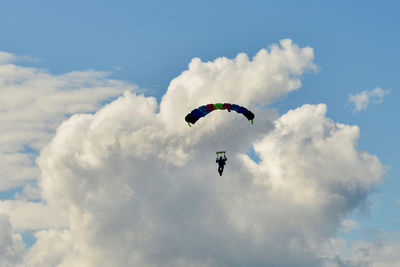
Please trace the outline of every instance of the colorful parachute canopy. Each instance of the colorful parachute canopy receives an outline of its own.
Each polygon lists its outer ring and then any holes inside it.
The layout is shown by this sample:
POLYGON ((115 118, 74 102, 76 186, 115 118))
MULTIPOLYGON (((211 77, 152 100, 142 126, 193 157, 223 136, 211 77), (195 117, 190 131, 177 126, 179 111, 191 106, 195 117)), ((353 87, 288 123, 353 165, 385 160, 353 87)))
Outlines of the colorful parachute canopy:
POLYGON ((225 103, 218 103, 214 104, 209 104, 201 106, 193 110, 188 114, 186 115, 185 120, 189 125, 189 127, 191 123, 194 124, 199 119, 205 116, 209 113, 215 110, 227 110, 229 111, 233 110, 244 115, 253 124, 254 117, 255 117, 253 113, 244 107, 235 104, 225 103))

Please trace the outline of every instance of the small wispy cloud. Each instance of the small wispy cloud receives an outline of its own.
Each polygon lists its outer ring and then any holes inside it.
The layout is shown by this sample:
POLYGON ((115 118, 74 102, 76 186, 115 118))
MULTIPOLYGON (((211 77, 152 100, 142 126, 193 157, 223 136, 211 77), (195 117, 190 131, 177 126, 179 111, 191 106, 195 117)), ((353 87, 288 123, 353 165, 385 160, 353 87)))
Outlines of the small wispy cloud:
POLYGON ((16 61, 17 57, 14 55, 10 53, 0 51, 0 64, 6 64, 11 63, 16 61))
POLYGON ((13 64, 17 62, 34 63, 40 63, 41 61, 41 59, 37 57, 27 56, 18 56, 11 53, 0 51, 0 65, 9 64, 13 64))
POLYGON ((342 221, 341 229, 340 229, 342 232, 347 233, 353 230, 358 229, 358 227, 359 223, 353 220, 347 219, 346 219, 342 221))
POLYGON ((391 91, 387 90, 384 90, 379 87, 374 88, 376 89, 370 90, 366 90, 359 93, 355 95, 349 95, 349 103, 353 103, 354 105, 354 112, 358 112, 367 108, 369 104, 379 104, 383 102, 383 97, 389 93, 391 91))

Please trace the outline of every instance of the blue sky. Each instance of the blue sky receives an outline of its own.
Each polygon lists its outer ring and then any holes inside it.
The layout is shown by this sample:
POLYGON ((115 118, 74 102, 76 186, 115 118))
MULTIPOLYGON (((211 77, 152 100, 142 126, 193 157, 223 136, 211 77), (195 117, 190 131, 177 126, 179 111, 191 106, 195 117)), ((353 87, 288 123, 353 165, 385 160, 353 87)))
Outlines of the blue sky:
POLYGON ((140 86, 149 89, 149 94, 160 97, 171 80, 184 70, 192 57, 200 57, 204 62, 221 56, 232 57, 242 51, 251 56, 261 48, 284 38, 291 38, 301 46, 309 45, 315 49, 315 60, 322 70, 316 75, 306 76, 302 92, 292 94, 282 106, 282 110, 307 102, 314 103, 323 102, 328 104, 330 114, 340 121, 352 123, 353 117, 348 114, 349 109, 343 109, 349 93, 372 89, 376 86, 395 89, 396 66, 400 56, 396 52, 400 39, 393 30, 398 24, 397 1, 384 1, 379 4, 373 1, 337 1, 329 3, 318 1, 208 1, 200 3, 193 1, 70 1, 66 2, 42 1, 40 5, 29 1, 2 1, 0 28, 3 34, 1 50, 20 55, 26 55, 40 59, 36 66, 46 68, 55 73, 63 73, 73 70, 93 69, 113 72, 113 77, 134 82, 140 86))
MULTIPOLYGON (((241 51, 253 57, 257 51, 288 37, 301 47, 308 46, 314 48, 315 62, 320 69, 316 72, 309 72, 301 77, 303 84, 299 90, 290 93, 271 105, 281 114, 307 103, 312 104, 324 103, 328 106, 327 116, 337 122, 359 126, 361 134, 358 144, 358 148, 378 157, 387 170, 382 184, 377 185, 375 191, 371 196, 372 206, 368 212, 358 210, 348 217, 360 223, 357 229, 339 235, 348 240, 369 240, 371 229, 392 233, 400 233, 400 179, 400 147, 399 143, 400 127, 398 122, 400 93, 398 87, 398 70, 400 37, 396 29, 400 28, 399 1, 393 1, 195 1, 92 1, 26 1, 3 0, 0 4, 0 51, 30 57, 17 64, 42 68, 55 75, 72 71, 92 69, 98 71, 112 72, 109 77, 135 84, 144 89, 147 96, 155 96, 159 103, 172 79, 184 71, 192 58, 198 57, 205 61, 211 61, 218 57, 234 58, 241 51), (370 91, 377 87, 390 91, 380 104, 371 104, 364 110, 355 113, 348 97, 366 90, 370 91)), ((1 199, 8 199, 15 191, 21 191, 21 186, 1 193, 1 199)), ((28 239, 32 241, 32 233, 28 239)))

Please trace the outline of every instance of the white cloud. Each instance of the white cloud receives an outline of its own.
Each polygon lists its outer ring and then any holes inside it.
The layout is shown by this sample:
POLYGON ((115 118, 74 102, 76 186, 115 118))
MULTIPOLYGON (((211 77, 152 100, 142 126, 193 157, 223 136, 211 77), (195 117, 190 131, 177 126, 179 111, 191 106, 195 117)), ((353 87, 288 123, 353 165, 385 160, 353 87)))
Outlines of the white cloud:
POLYGON ((262 49, 250 60, 246 54, 242 53, 237 55, 235 59, 219 58, 212 62, 203 62, 198 58, 194 58, 190 63, 188 69, 171 81, 170 85, 160 104, 160 114, 166 122, 175 119, 192 108, 196 107, 205 103, 216 103, 220 101, 232 102, 239 101, 243 105, 256 104, 267 105, 277 98, 301 87, 300 75, 309 70, 316 70, 317 68, 313 61, 314 56, 313 49, 309 47, 300 48, 289 39, 280 41, 281 46, 271 45, 270 50, 262 49))
POLYGON ((347 266, 354 267, 358 266, 379 267, 385 267, 400 266, 400 242, 391 241, 383 242, 379 241, 373 242, 368 242, 354 241, 348 244, 345 240, 333 238, 326 242, 321 248, 321 258, 323 262, 322 266, 327 267, 332 267, 347 266))
MULTIPOLYGON (((39 231, 34 234, 37 239, 35 244, 28 252, 26 256, 29 260, 29 263, 25 266, 36 266, 47 267, 60 266, 58 265, 65 257, 67 252, 72 250, 72 245, 74 242, 68 230, 56 230, 52 229, 50 230, 39 231), (49 250, 52 253, 48 253, 49 250)), ((72 264, 68 266, 89 266, 82 263, 76 264, 72 264)), ((107 266, 104 264, 100 264, 97 266, 107 266)))
MULTIPOLYGON (((192 60, 188 69, 172 81, 160 104, 153 98, 128 92, 94 114, 75 114, 62 123, 51 143, 42 149, 38 161, 41 172, 40 184, 44 201, 67 216, 69 223, 67 229, 44 229, 36 233, 37 241, 28 252, 24 261, 27 266, 283 266, 320 266, 331 262, 330 241, 343 226, 346 214, 365 202, 373 185, 379 182, 382 174, 382 167, 377 157, 356 149, 359 136, 359 127, 336 123, 326 116, 326 105, 305 105, 280 116, 274 111, 259 108, 301 86, 300 77, 307 70, 314 69, 312 48, 300 48, 289 40, 283 40, 280 45, 271 46, 270 50, 263 49, 251 60, 244 54, 239 54, 235 59, 219 58, 212 62, 203 62, 199 59, 192 60), (256 115, 254 127, 241 115, 217 111, 200 120, 191 128, 183 121, 187 112, 201 104, 220 101, 236 103, 249 107, 256 115), (222 177, 218 176, 214 151, 221 148, 228 150, 228 163, 222 177), (257 165, 246 153, 252 146, 260 161, 257 165)), ((376 250, 376 254, 387 255, 386 250, 376 250)))
POLYGON ((0 51, 0 64, 6 64, 15 62, 17 59, 18 58, 14 55, 10 53, 0 51))
POLYGON ((14 195, 14 199, 16 200, 31 201, 29 200, 36 201, 37 201, 41 199, 41 191, 36 182, 35 180, 34 182, 26 183, 21 192, 16 192, 14 195))
POLYGON ((25 252, 25 248, 24 244, 20 235, 12 233, 12 229, 11 224, 9 220, 9 217, 5 215, 0 213, 0 267, 13 267, 22 266, 21 263, 25 252))
POLYGON ((102 102, 119 95, 126 90, 134 90, 135 86, 123 82, 107 79, 107 73, 90 70, 86 71, 76 71, 60 75, 53 75, 41 69, 18 66, 11 63, 21 58, 10 53, 0 52, 0 59, 0 157, 0 190, 5 190, 24 184, 26 180, 38 179, 38 170, 35 164, 36 151, 40 151, 44 145, 50 141, 60 123, 71 114, 82 112, 94 112, 100 107, 102 102))
POLYGON ((24 183, 24 181, 31 179, 38 178, 39 174, 39 171, 35 165, 34 160, 35 156, 25 153, 16 151, 14 152, 3 152, 0 147, 0 168, 1 172, 0 177, 1 177, 0 186, 0 191, 6 190, 11 188, 16 187, 24 183))
POLYGON ((24 62, 37 63, 41 61, 39 58, 28 56, 17 56, 11 53, 4 52, 0 51, 0 65, 9 64, 19 62, 24 62))
POLYGON ((380 180, 382 168, 376 157, 357 150, 359 128, 336 123, 325 117, 326 105, 305 105, 278 118, 276 112, 257 109, 256 104, 264 105, 300 86, 299 75, 312 67, 312 48, 301 49, 286 40, 269 51, 263 50, 250 61, 243 53, 233 60, 222 58, 206 63, 196 59, 191 62, 189 69, 172 81, 160 104, 160 112, 154 98, 128 93, 103 108, 95 114, 75 115, 60 126, 54 139, 41 153, 39 163, 42 172, 41 187, 46 201, 69 214, 70 228, 64 231, 42 231, 29 254, 28 263, 34 266, 99 266, 133 266, 319 266, 323 263, 317 248, 335 235, 347 213, 365 201, 371 186, 380 180), (183 119, 187 112, 199 104, 226 101, 249 106, 256 114, 255 126, 251 126, 248 121, 238 115, 216 111, 189 128, 183 119), (222 178, 218 175, 213 154, 217 146, 224 146, 228 151, 228 164, 222 178), (252 145, 260 160, 258 165, 245 154, 252 145), (55 244, 59 245, 55 253, 47 248, 55 244))
MULTIPOLYGON (((240 140, 249 148, 254 137, 264 132, 264 137, 254 144, 254 150, 262 161, 257 165, 248 158, 241 144, 233 142, 229 150, 227 168, 223 177, 218 177, 212 151, 201 150, 212 139, 199 129, 206 124, 196 124, 197 128, 179 132, 166 129, 157 118, 153 101, 140 96, 126 95, 93 115, 75 115, 60 127, 52 144, 43 151, 39 162, 43 172, 42 186, 47 200, 69 213, 71 227, 68 235, 73 236, 74 243, 65 246, 64 257, 56 259, 60 266, 80 265, 95 266, 103 262, 110 266, 129 265, 162 266, 230 266, 236 264, 246 266, 260 264, 278 266, 320 266, 321 260, 316 249, 340 229, 345 215, 364 201, 372 185, 379 181, 382 170, 378 158, 356 150, 356 142, 359 135, 357 127, 338 124, 325 117, 326 109, 324 105, 307 105, 289 112, 277 120, 275 130, 268 127, 251 127, 245 119, 226 119, 224 124, 233 139, 240 140), (173 155, 175 159, 190 150, 192 157, 174 165, 166 155, 173 155), (126 118, 133 117, 133 113, 142 120, 128 122, 126 118), (200 136, 193 136, 193 131, 200 131, 200 136), (242 128, 241 121, 248 125, 242 128), (249 132, 260 132, 254 136, 249 132), (236 126, 241 130, 234 132, 236 126)), ((60 237, 52 241, 58 244, 64 239, 60 237)), ((37 261, 36 255, 31 255, 31 262, 37 261)))
POLYGON ((342 224, 341 231, 346 233, 358 228, 358 222, 348 219, 344 219, 342 222, 342 224))
POLYGON ((67 216, 63 211, 51 206, 44 203, 38 202, 31 202, 20 200, 4 200, 0 202, 0 214, 7 214, 10 218, 14 231, 22 232, 26 230, 37 230, 51 228, 65 228, 69 226, 67 216))
POLYGON ((349 95, 349 102, 353 103, 354 105, 354 112, 359 112, 357 111, 365 110, 369 104, 379 104, 383 102, 383 97, 389 93, 391 91, 387 90, 383 90, 382 88, 376 87, 375 89, 368 91, 369 90, 362 91, 362 92, 355 95, 349 95))

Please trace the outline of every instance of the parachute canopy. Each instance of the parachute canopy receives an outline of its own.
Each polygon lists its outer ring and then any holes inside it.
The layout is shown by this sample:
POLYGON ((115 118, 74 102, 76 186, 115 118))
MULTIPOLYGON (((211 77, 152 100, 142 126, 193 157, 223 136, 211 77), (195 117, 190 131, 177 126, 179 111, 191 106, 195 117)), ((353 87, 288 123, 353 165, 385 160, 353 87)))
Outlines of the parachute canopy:
POLYGON ((227 110, 229 113, 232 109, 233 110, 244 115, 252 124, 255 116, 252 112, 247 109, 246 108, 239 105, 227 103, 218 103, 214 104, 209 104, 201 106, 193 110, 188 114, 186 115, 185 120, 189 125, 192 124, 196 123, 197 120, 205 116, 211 112, 215 110, 227 110))

